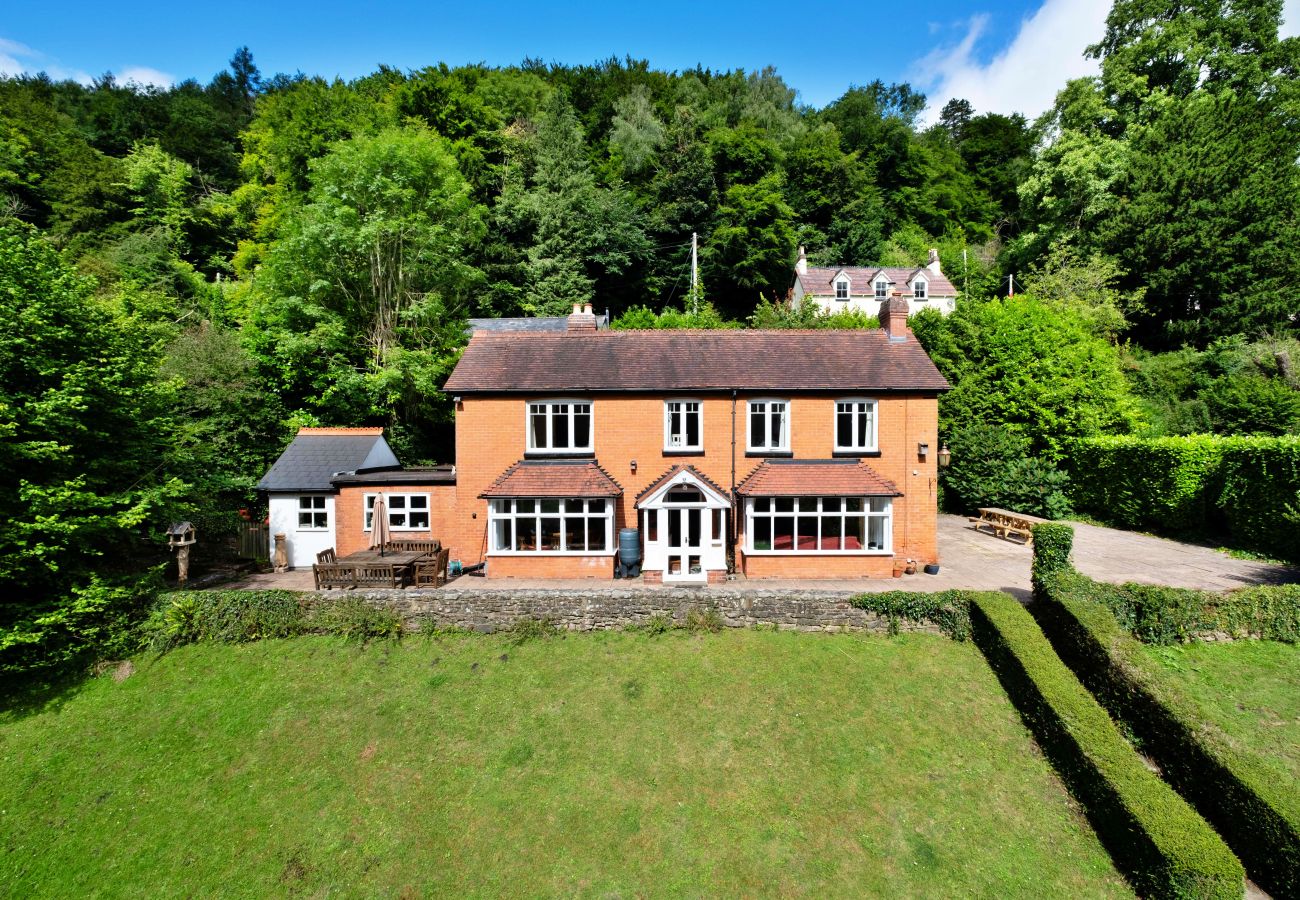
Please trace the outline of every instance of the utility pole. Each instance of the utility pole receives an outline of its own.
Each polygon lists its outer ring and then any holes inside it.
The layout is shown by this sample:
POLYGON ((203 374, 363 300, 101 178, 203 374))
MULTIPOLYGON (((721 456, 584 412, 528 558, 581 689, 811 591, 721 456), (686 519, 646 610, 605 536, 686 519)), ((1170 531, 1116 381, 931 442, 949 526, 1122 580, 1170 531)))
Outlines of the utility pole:
POLYGON ((1014 297, 1014 274, 1009 274, 1009 297, 1014 297))
POLYGON ((692 232, 691 249, 691 307, 690 312, 693 314, 697 312, 698 302, 698 267, 697 244, 697 236, 696 232, 692 232))

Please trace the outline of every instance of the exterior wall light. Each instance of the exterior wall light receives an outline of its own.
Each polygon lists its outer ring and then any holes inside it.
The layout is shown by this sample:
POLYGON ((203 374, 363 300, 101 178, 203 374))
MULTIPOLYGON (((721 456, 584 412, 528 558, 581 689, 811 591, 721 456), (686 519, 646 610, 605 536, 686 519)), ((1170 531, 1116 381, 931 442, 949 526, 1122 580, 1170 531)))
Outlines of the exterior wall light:
POLYGON ((630 461, 630 469, 632 473, 636 473, 638 465, 636 460, 634 459, 630 461))
POLYGON ((951 461, 951 453, 946 443, 942 445, 938 455, 938 463, 940 467, 945 468, 949 466, 951 461))

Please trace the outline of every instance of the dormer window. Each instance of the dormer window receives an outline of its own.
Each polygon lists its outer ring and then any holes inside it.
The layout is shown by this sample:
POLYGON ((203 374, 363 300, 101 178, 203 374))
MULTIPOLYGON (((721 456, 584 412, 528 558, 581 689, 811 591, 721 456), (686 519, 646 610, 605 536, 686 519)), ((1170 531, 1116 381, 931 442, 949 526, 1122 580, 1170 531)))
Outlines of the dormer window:
POLYGON ((913 282, 914 298, 918 300, 925 300, 927 297, 927 282, 922 278, 918 278, 913 282))
POLYGON ((850 284, 848 279, 841 277, 835 281, 835 296, 836 300, 849 300, 849 295, 850 284))
POLYGON ((875 281, 874 286, 874 294, 875 298, 883 301, 887 298, 888 292, 888 281, 882 276, 875 281))

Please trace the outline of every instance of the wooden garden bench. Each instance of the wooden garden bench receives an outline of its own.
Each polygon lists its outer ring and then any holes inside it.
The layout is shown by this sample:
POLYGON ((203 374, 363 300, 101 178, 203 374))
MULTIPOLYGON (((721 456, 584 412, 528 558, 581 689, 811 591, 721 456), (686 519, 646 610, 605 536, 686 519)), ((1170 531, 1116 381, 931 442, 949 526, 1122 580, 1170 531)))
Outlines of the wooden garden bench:
POLYGON ((373 564, 354 566, 354 573, 353 586, 358 588, 371 587, 397 588, 402 586, 402 580, 395 565, 389 564, 383 565, 373 564))
POLYGON ((414 587, 438 587, 446 583, 449 557, 449 550, 443 549, 433 555, 433 558, 417 562, 414 567, 414 587))
POLYGON ((390 540, 385 545, 385 550, 406 551, 414 551, 428 553, 437 553, 441 548, 441 542, 438 540, 427 541, 415 540, 390 540))
POLYGON ((979 517, 970 517, 969 521, 973 524, 976 530, 987 530, 994 535, 1007 539, 1018 535, 1025 544, 1032 543, 1032 529, 1035 525, 1044 523, 1049 520, 1000 508, 979 508, 979 517))
POLYGON ((317 563, 312 566, 314 581, 316 590, 335 588, 351 588, 356 586, 354 567, 335 563, 317 563))

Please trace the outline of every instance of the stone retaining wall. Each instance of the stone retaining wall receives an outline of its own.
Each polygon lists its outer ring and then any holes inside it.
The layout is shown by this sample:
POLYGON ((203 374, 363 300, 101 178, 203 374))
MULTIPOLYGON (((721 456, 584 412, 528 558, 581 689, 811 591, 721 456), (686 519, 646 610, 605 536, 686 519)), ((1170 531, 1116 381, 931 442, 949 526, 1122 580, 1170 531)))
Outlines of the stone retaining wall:
MULTIPOLYGON (((314 601, 354 597, 397 612, 412 629, 426 622, 487 632, 505 629, 521 619, 543 619, 562 629, 578 631, 618 628, 639 624, 656 615, 669 616, 681 623, 691 610, 716 609, 726 626, 738 627, 765 624, 788 630, 811 631, 852 630, 882 632, 888 630, 888 621, 877 614, 855 608, 848 603, 852 594, 792 590, 784 591, 708 589, 621 590, 617 588, 580 590, 521 589, 507 590, 444 589, 436 590, 361 590, 310 594, 314 601)), ((940 634, 937 626, 899 623, 900 630, 940 634)))

